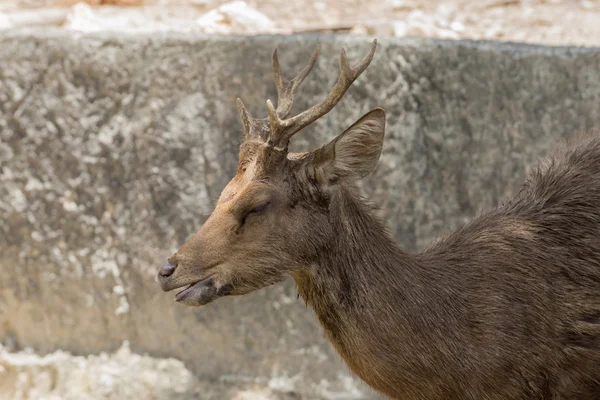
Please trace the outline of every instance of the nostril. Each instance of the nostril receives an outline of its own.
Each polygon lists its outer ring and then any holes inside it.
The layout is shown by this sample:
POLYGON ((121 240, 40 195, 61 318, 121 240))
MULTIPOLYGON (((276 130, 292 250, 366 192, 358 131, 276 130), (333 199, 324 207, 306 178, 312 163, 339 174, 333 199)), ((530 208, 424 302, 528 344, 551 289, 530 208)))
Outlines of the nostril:
POLYGON ((172 264, 168 262, 162 266, 159 271, 159 274, 164 277, 167 277, 173 274, 177 266, 172 264))

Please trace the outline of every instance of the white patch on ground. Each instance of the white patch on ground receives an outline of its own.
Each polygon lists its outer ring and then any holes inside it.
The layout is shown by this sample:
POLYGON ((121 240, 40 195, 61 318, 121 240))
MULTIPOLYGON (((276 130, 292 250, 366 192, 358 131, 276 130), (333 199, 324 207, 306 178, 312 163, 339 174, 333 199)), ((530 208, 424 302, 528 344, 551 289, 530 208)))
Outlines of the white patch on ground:
POLYGON ((65 16, 65 20, 62 26, 67 29, 83 32, 116 31, 139 32, 166 31, 198 31, 208 33, 226 34, 233 33, 275 32, 276 28, 274 23, 265 15, 249 5, 244 1, 233 1, 222 5, 199 16, 196 20, 185 18, 179 18, 165 19, 139 12, 134 8, 121 9, 117 14, 112 7, 101 8, 93 7, 83 2, 75 4, 65 16))
POLYGON ((366 396, 359 388, 356 381, 347 375, 340 373, 338 376, 338 384, 342 383, 342 390, 333 390, 330 386, 330 382, 324 380, 319 383, 318 391, 322 398, 329 400, 358 400, 365 399, 366 396))
POLYGON ((269 380, 268 384, 269 388, 275 391, 285 393, 290 393, 295 391, 297 383, 301 383, 302 379, 299 375, 292 378, 281 376, 283 377, 274 377, 269 380))
POLYGON ((232 400, 276 400, 270 390, 266 389, 258 389, 254 390, 245 390, 240 392, 234 396, 232 400))
POLYGON ((243 1, 236 1, 224 4, 216 9, 211 11, 197 19, 196 22, 205 33, 225 34, 233 31, 241 33, 253 33, 259 31, 267 33, 276 31, 275 24, 265 15, 253 8, 243 1))
POLYGON ((114 354, 102 353, 98 355, 76 356, 60 350, 45 356, 40 356, 28 351, 12 353, 0 346, 0 398, 16 400, 81 400, 152 399, 181 399, 190 398, 195 382, 193 375, 187 370, 182 362, 174 359, 161 359, 138 355, 130 351, 128 343, 124 342, 121 348, 114 354))
POLYGON ((110 15, 106 15, 102 12, 98 12, 85 3, 77 3, 66 16, 64 27, 71 30, 83 32, 116 31, 122 30, 133 31, 155 31, 164 29, 164 25, 157 21, 152 21, 145 18, 143 14, 133 13, 118 13, 110 15))

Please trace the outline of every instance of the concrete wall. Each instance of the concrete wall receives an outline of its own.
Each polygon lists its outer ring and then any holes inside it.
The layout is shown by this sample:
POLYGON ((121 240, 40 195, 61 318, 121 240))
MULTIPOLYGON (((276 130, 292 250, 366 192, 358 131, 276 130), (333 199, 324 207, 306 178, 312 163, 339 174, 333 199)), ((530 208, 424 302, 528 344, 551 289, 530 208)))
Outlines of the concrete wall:
MULTIPOLYGON (((292 281, 240 298, 224 298, 202 309, 190 309, 173 303, 173 295, 161 293, 154 279, 157 268, 203 222, 217 196, 235 170, 240 126, 234 100, 239 95, 257 117, 266 115, 265 100, 276 97, 270 74, 270 53, 277 44, 285 74, 291 75, 307 60, 317 42, 322 44, 321 58, 304 85, 295 111, 320 100, 336 79, 339 48, 345 46, 350 60, 357 60, 368 50, 370 39, 350 36, 304 36, 218 37, 167 35, 125 37, 108 34, 82 35, 58 31, 0 33, 0 271, 0 339, 16 348, 31 346, 41 353, 62 349, 82 354, 116 350, 126 338, 135 352, 179 358, 202 379, 239 381, 290 376, 293 390, 307 398, 331 398, 336 391, 351 398, 356 384, 367 398, 376 398, 353 380, 325 338, 313 314, 299 301, 292 281)), ((528 168, 558 140, 600 125, 600 49, 554 48, 481 42, 380 39, 375 59, 335 109, 294 141, 296 149, 314 148, 332 138, 368 110, 379 105, 387 110, 388 125, 384 152, 378 170, 362 184, 365 194, 378 205, 402 247, 412 252, 423 248, 430 240, 516 192, 528 168)))

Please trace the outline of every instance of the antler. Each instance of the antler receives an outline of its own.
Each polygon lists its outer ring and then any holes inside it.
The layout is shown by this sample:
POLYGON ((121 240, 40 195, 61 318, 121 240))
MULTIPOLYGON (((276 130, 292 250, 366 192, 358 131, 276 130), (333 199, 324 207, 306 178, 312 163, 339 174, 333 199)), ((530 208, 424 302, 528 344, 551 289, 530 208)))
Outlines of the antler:
POLYGON ((373 58, 376 48, 377 41, 375 39, 369 52, 353 69, 349 65, 345 51, 342 47, 340 58, 340 74, 336 83, 324 101, 297 115, 289 119, 282 119, 270 100, 267 100, 267 106, 269 114, 270 129, 269 144, 282 148, 287 148, 290 139, 293 135, 330 111, 341 99, 348 89, 356 79, 368 66, 373 58))
MULTIPOLYGON (((275 111, 279 118, 285 118, 291 110, 293 103, 295 93, 300 85, 312 69, 316 61, 320 48, 318 44, 307 65, 291 80, 287 80, 283 77, 278 59, 277 48, 274 49, 272 56, 272 69, 278 96, 277 107, 275 111)), ((269 131, 268 118, 262 119, 256 119, 246 109, 241 99, 238 98, 236 102, 242 121, 246 137, 260 137, 267 141, 269 131)))
POLYGON ((277 53, 277 48, 274 49, 272 59, 272 66, 274 78, 277 90, 278 102, 276 112, 279 118, 286 118, 292 107, 295 93, 302 82, 311 71, 316 61, 320 48, 318 44, 309 62, 304 69, 300 71, 294 79, 290 81, 283 78, 281 71, 277 53))
POLYGON ((237 102, 246 137, 260 137, 271 146, 286 150, 290 139, 293 135, 329 112, 341 99, 351 85, 368 66, 372 60, 376 49, 377 40, 374 40, 368 54, 357 64, 352 69, 349 65, 345 50, 341 49, 340 64, 340 74, 336 83, 324 101, 289 119, 285 119, 291 110, 295 93, 301 83, 310 72, 317 58, 319 47, 318 45, 307 66, 291 81, 285 80, 282 75, 277 55, 277 48, 273 53, 273 72, 278 96, 277 109, 273 105, 271 101, 267 99, 268 119, 257 119, 250 115, 238 97, 237 102))

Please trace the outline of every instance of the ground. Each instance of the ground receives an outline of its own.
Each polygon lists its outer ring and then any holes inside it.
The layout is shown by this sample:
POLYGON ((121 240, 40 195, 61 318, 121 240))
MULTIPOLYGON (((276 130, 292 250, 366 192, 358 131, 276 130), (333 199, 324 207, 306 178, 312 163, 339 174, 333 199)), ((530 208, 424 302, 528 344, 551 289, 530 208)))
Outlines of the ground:
POLYGON ((600 0, 483 0, 479 1, 459 0, 382 0, 378 1, 346 0, 289 1, 271 0, 228 1, 224 0, 184 0, 175 2, 164 0, 69 0, 0 0, 0 27, 32 26, 49 25, 84 31, 114 29, 125 31, 186 30, 225 34, 284 33, 322 31, 348 32, 378 36, 422 36, 452 39, 486 39, 559 45, 600 46, 600 0))
MULTIPOLYGON (((44 356, 40 356, 28 350, 16 352, 11 352, 0 344, 0 399, 23 400, 116 400, 134 399, 155 400, 300 400, 296 394, 287 389, 289 385, 280 379, 261 382, 232 383, 224 380, 214 381, 199 380, 179 360, 158 358, 132 353, 126 341, 119 350, 112 354, 102 353, 98 355, 76 356, 60 350, 44 356)), ((346 396, 341 398, 348 400, 354 399, 346 396)))

